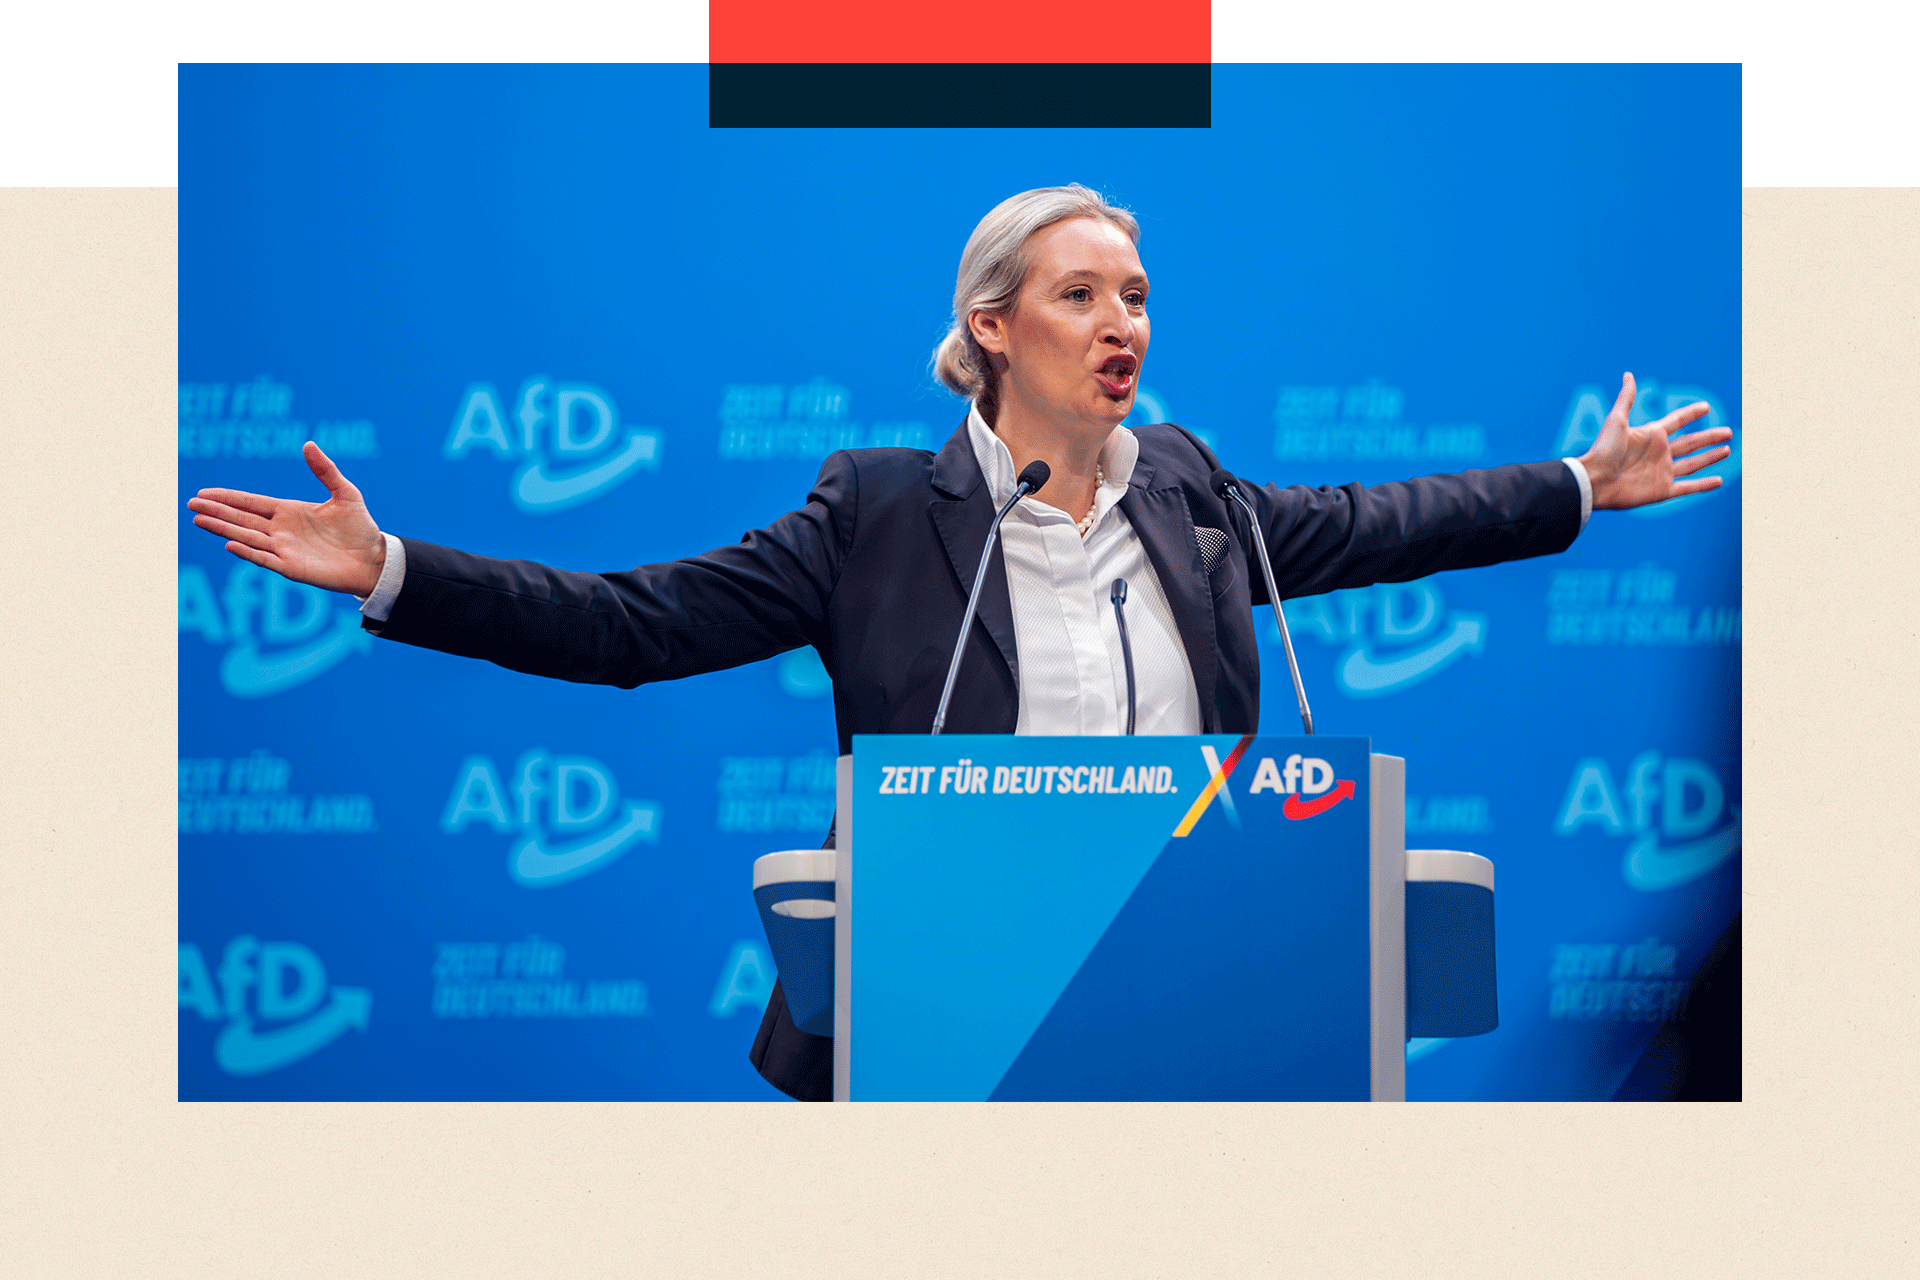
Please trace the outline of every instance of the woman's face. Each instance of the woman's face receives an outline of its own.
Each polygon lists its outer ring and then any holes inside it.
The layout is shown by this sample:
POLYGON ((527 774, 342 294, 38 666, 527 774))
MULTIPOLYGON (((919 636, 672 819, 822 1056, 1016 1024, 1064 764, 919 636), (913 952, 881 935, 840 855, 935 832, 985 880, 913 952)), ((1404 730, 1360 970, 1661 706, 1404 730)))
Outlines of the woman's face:
POLYGON ((1145 307, 1149 284, 1132 242, 1118 227, 1101 219, 1075 218, 1048 226, 1030 237, 1031 265, 1011 313, 1000 317, 977 311, 969 318, 976 338, 996 360, 1001 408, 1110 431, 1130 413, 1150 333, 1145 307))

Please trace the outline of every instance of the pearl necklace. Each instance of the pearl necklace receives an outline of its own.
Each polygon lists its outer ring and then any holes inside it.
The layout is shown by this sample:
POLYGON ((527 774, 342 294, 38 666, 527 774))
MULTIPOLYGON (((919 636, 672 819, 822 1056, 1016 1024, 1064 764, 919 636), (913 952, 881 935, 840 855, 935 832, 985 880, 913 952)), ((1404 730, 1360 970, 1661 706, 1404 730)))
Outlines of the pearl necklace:
POLYGON ((1096 464, 1096 492, 1093 504, 1086 516, 1077 522, 1077 529, 1083 540, 1088 536, 1095 522, 1098 511, 1098 489, 1104 484, 1106 479, 1103 468, 1096 464))

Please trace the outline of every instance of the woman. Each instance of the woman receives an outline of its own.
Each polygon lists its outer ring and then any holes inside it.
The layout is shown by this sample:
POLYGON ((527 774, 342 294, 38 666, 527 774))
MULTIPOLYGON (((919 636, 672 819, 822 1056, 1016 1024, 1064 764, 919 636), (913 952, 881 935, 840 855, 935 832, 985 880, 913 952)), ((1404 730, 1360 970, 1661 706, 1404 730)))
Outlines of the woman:
MULTIPOLYGON (((1138 257, 1136 220, 1079 185, 1024 192, 1001 203, 977 226, 960 259, 951 330, 934 355, 939 380, 972 402, 966 419, 939 453, 902 449, 843 451, 827 459, 805 505, 731 545, 685 560, 596 575, 481 557, 380 532, 357 491, 311 442, 306 459, 332 496, 320 505, 210 488, 189 501, 197 525, 225 538, 229 552, 295 580, 364 597, 365 627, 385 637, 559 678, 630 686, 743 664, 810 643, 832 676, 840 751, 856 733, 925 733, 932 722, 990 520, 1030 461, 1045 460, 1052 477, 1008 515, 960 666, 947 731, 1111 734, 1124 730, 1129 695, 1111 585, 1124 578, 1140 733, 1252 732, 1258 725, 1259 659, 1251 607, 1268 599, 1246 543, 1208 480, 1220 463, 1194 436, 1171 424, 1124 430, 1149 342, 1148 279, 1138 257)), ((1643 428, 1626 424, 1634 390, 1630 375, 1594 447, 1582 457, 1373 486, 1249 488, 1282 596, 1307 595, 1564 550, 1596 509, 1631 507, 1717 486, 1718 477, 1686 478, 1726 455, 1727 428, 1673 435, 1708 409, 1695 403, 1643 428)), ((830 1097, 831 1041, 793 1028, 777 986, 752 1057, 769 1081, 798 1098, 830 1097)))

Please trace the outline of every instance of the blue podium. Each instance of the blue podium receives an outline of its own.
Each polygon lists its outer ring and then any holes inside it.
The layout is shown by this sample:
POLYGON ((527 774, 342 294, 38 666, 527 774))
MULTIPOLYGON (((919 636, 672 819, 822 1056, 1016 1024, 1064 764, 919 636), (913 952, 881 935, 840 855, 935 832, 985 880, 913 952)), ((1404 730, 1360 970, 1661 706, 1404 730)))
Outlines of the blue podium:
POLYGON ((1406 1025, 1404 771, 1401 759, 1371 754, 1365 737, 1163 737, 859 736, 840 769, 832 916, 836 1100, 1382 1100, 1403 1098, 1406 1025))
POLYGON ((1403 762, 1370 752, 1366 738, 1058 738, 888 736, 856 739, 856 753, 839 761, 839 849, 771 852, 754 864, 754 892, 797 1027, 835 1038, 838 1099, 1403 1099, 1403 1038, 1476 1036, 1496 1028, 1492 862, 1468 851, 1403 849, 1403 762))

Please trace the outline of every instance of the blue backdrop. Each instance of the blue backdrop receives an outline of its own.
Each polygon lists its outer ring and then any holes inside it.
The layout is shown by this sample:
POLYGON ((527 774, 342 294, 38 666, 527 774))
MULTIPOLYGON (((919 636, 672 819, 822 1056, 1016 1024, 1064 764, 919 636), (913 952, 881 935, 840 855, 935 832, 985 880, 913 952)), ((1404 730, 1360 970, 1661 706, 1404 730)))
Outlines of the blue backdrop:
MULTIPOLYGON (((364 637, 353 603, 253 570, 190 525, 183 500, 203 485, 321 498, 297 451, 313 437, 340 463, 389 532, 592 571, 698 553, 797 506, 833 448, 944 442, 964 411, 928 374, 963 240, 984 211, 1015 190, 1078 179, 1139 212, 1156 322, 1136 420, 1175 420, 1206 436, 1230 468, 1257 481, 1345 483, 1582 452, 1627 368, 1639 377, 1638 422, 1700 397, 1737 433, 1721 491, 1632 514, 1601 513, 1566 555, 1288 603, 1318 727, 1408 758, 1408 844, 1475 850, 1497 863, 1501 1028, 1481 1038, 1409 1044, 1410 1098, 1609 1098, 1739 906, 1739 75, 1737 67, 1217 67, 1209 131, 708 131, 704 67, 183 67, 180 88, 180 1094, 184 1098, 773 1098, 745 1059, 773 973, 748 886, 759 853, 819 844, 832 809, 832 702, 812 652, 632 692, 551 682, 364 637)), ((1272 627, 1262 727, 1284 734, 1298 721, 1272 627)))

